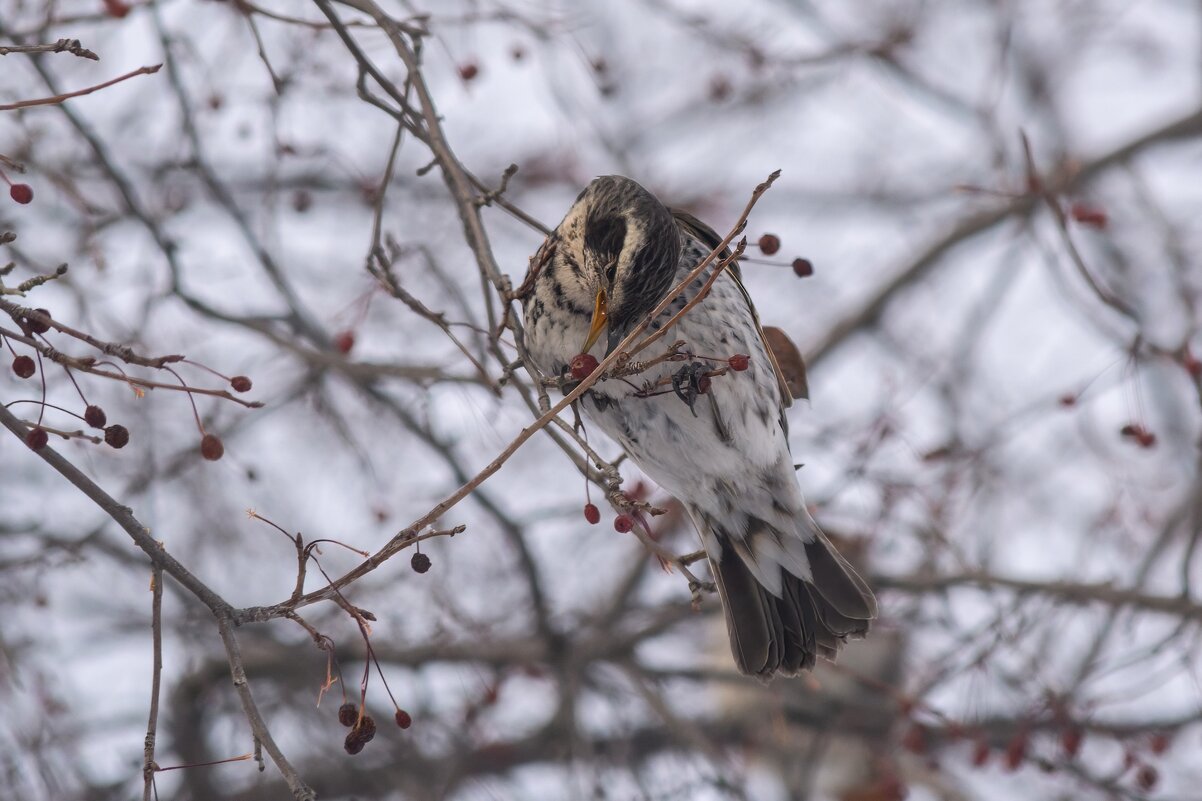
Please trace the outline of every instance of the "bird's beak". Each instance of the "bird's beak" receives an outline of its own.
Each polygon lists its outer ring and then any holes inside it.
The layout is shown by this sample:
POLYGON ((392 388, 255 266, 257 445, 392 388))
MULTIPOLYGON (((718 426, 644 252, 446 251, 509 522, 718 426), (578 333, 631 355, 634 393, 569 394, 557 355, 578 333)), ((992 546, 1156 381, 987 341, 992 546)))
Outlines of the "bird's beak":
POLYGON ((589 332, 581 353, 588 353, 600 336, 601 331, 606 325, 608 316, 606 291, 601 288, 597 294, 589 332))

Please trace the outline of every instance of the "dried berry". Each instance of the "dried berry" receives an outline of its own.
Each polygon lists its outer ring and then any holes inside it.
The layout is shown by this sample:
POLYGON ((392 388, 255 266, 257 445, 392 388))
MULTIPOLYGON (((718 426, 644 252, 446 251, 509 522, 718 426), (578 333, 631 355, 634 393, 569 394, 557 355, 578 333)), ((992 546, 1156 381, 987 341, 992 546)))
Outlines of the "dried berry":
POLYGON ((479 73, 479 66, 474 62, 470 61, 464 63, 459 66, 458 70, 460 78, 465 82, 469 82, 475 79, 479 73))
POLYGON ((345 354, 349 353, 354 346, 355 342, 355 336, 353 332, 348 330, 337 333, 333 341, 334 346, 340 353, 345 354))
POLYGON ((351 755, 355 755, 361 752, 367 742, 357 735, 355 731, 351 731, 344 740, 344 748, 347 753, 351 755))
MULTIPOLYGON (((50 329, 50 325, 42 320, 26 316, 25 321, 27 326, 33 333, 40 334, 46 333, 50 329)), ((33 311, 38 312, 48 318, 52 317, 48 310, 43 308, 38 308, 33 311)))
POLYGON ((627 533, 633 530, 633 519, 628 514, 618 514, 614 520, 614 529, 620 533, 627 533))
POLYGON ((712 380, 710 376, 702 374, 703 375, 698 376, 696 384, 698 394, 702 395, 707 394, 712 384, 712 380))
POLYGON ((222 458, 224 451, 224 447, 220 438, 212 434, 205 434, 202 438, 200 451, 204 459, 211 461, 216 461, 222 458))
POLYGON ((33 190, 28 184, 20 183, 10 185, 10 195, 13 200, 21 204, 27 204, 31 202, 33 198, 33 190))
POLYGON ((347 702, 340 706, 338 712, 338 719, 341 725, 348 727, 354 726, 358 718, 358 711, 357 706, 353 703, 347 702))
POLYGON ((104 439, 107 444, 116 449, 123 448, 129 441, 129 432, 125 427, 119 424, 114 424, 106 427, 104 439))
POLYGON ((1098 229, 1105 229, 1108 223, 1108 217, 1106 213, 1100 209, 1085 203, 1078 202, 1071 205, 1069 213, 1072 219, 1086 226, 1098 229))
POLYGON ((584 517, 590 524, 595 525, 599 523, 600 517, 600 513, 598 507, 591 503, 587 503, 584 508, 584 517))
POLYGON ((1168 733, 1164 732, 1158 732, 1152 735, 1149 744, 1150 751, 1156 755, 1163 755, 1168 749, 1171 743, 1171 739, 1168 733))
POLYGON ((1065 408, 1070 408, 1076 405, 1078 399, 1076 395, 1071 393, 1068 393, 1061 396, 1058 401, 1060 405, 1065 408))
POLYGON ((46 447, 48 443, 48 434, 42 427, 35 427, 28 432, 25 439, 27 446, 33 450, 37 451, 46 447))
POLYGON ((588 377, 598 366, 598 360, 590 354, 584 353, 576 356, 572 359, 569 366, 572 378, 576 380, 582 380, 588 377))
POLYGON ((1191 377, 1196 378, 1202 377, 1202 361, 1192 354, 1187 351, 1183 357, 1183 365, 1191 377))
POLYGON ((364 715, 352 731, 352 733, 357 733, 360 738, 366 743, 373 739, 376 733, 376 724, 373 718, 369 715, 364 715))
POLYGON ((406 711, 402 709, 397 709, 395 716, 395 723, 402 729, 408 729, 412 723, 411 715, 406 711))
POLYGON ((779 251, 781 244, 779 237, 770 233, 765 233, 759 238, 758 243, 759 248, 762 253, 767 256, 773 255, 779 251))
POLYGON ((728 359, 728 364, 731 369, 735 371, 744 371, 748 369, 749 365, 749 356, 744 354, 736 354, 728 359))
POLYGON ((1143 765, 1136 774, 1136 783, 1141 790, 1148 791, 1152 790, 1158 782, 1159 778, 1159 774, 1156 768, 1151 765, 1143 765))
POLYGON ((427 555, 418 551, 411 557, 411 568, 416 572, 420 574, 426 573, 431 568, 431 561, 427 555))
POLYGON ((86 423, 93 428, 104 429, 108 418, 102 408, 96 405, 90 405, 85 408, 84 418, 86 423))
POLYGON ((814 271, 813 265, 808 259, 800 258, 795 258, 792 263, 792 267, 795 274, 799 277, 807 277, 813 275, 814 271))
POLYGON ((12 364, 12 371, 19 377, 23 379, 27 379, 34 375, 36 371, 36 367, 33 359, 27 355, 20 355, 15 358, 12 364))
POLYGON ((230 379, 231 386, 236 392, 243 393, 250 391, 252 387, 252 381, 247 376, 239 375, 230 379))

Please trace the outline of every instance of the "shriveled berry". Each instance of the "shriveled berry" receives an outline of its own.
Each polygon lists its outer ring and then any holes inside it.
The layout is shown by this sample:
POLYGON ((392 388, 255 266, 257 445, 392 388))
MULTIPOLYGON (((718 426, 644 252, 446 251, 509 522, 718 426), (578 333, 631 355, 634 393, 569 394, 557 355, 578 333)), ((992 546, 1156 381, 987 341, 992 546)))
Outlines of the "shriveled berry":
POLYGON ((411 568, 416 572, 420 574, 426 573, 431 568, 431 560, 425 553, 417 552, 411 557, 411 568))
POLYGON ((408 729, 412 723, 411 715, 406 711, 402 709, 397 709, 395 716, 395 723, 402 729, 408 729))
MULTIPOLYGON (((50 325, 42 320, 31 317, 25 317, 26 324, 33 333, 42 334, 50 330, 50 325)), ((51 316, 48 310, 43 308, 39 308, 34 310, 49 319, 51 316)))
POLYGON ((243 393, 250 391, 252 387, 252 381, 247 376, 239 375, 230 379, 231 386, 236 392, 243 393))
POLYGON ((46 447, 48 443, 48 434, 42 427, 35 427, 28 432, 25 439, 27 446, 33 450, 37 451, 46 447))
POLYGON ((459 66, 458 70, 460 78, 465 82, 469 82, 475 79, 479 73, 479 66, 474 62, 470 61, 464 63, 459 66))
POLYGON ((347 735, 344 741, 344 750, 351 755, 355 755, 361 752, 366 744, 366 740, 363 740, 354 730, 347 735))
POLYGON ((1139 770, 1136 775, 1136 784, 1141 790, 1148 791, 1152 790, 1158 782, 1159 776, 1158 770, 1154 766, 1145 764, 1139 770))
POLYGON ((735 371, 744 371, 748 369, 749 365, 749 356, 744 354, 736 354, 728 359, 728 364, 731 369, 735 371))
POLYGON ((15 358, 12 364, 12 371, 19 377, 23 379, 27 379, 34 375, 36 371, 36 366, 34 361, 29 355, 20 355, 15 358))
POLYGON ((204 459, 211 461, 216 461, 222 458, 224 451, 224 446, 220 438, 212 434, 205 434, 202 438, 200 451, 204 459))
POLYGON ((1163 755, 1168 749, 1171 743, 1171 739, 1169 734, 1165 732, 1157 732, 1152 735, 1149 744, 1150 751, 1156 755, 1163 755))
POLYGON ((795 258, 792 263, 792 267, 795 274, 799 277, 807 277, 813 275, 814 269, 810 260, 802 258, 795 258))
POLYGON ((620 533, 627 533, 633 530, 633 519, 628 514, 618 514, 614 520, 614 529, 620 533))
POLYGON ((85 408, 84 418, 86 423, 93 428, 104 429, 107 421, 107 417, 103 409, 96 405, 90 405, 85 408))
POLYGON ((338 712, 338 719, 341 725, 348 727, 354 726, 358 717, 358 711, 357 706, 353 703, 347 702, 340 706, 338 712))
POLYGON ((20 183, 10 185, 10 195, 13 200, 21 204, 27 204, 31 202, 33 198, 33 190, 28 184, 20 183))
POLYGON ((345 354, 349 353, 354 346, 355 342, 355 336, 353 331, 345 330, 335 335, 333 342, 334 346, 340 353, 345 354))
POLYGON ((595 525, 599 523, 600 517, 600 513, 598 507, 591 503, 587 503, 584 508, 584 517, 590 524, 595 525))
POLYGON ((129 441, 130 436, 128 430, 123 426, 119 424, 114 424, 106 427, 104 439, 107 444, 116 449, 123 448, 129 441))
POLYGON ((781 244, 779 237, 770 233, 765 233, 759 238, 758 243, 759 248, 762 253, 767 256, 773 255, 779 251, 781 244))
POLYGON ((369 715, 364 715, 352 731, 362 738, 364 742, 368 742, 373 739, 376 733, 376 724, 373 718, 369 715))
POLYGON ((582 380, 589 376, 597 367, 599 363, 597 359, 590 354, 584 353, 576 356, 572 359, 569 366, 572 378, 576 380, 582 380))
POLYGON ((712 385, 712 380, 710 376, 702 374, 697 378, 697 393, 703 395, 708 393, 712 385))
POLYGON ((1076 221, 1086 226, 1098 229, 1105 229, 1108 223, 1108 216, 1103 210, 1085 203, 1078 202, 1073 204, 1070 208, 1070 216, 1076 221))

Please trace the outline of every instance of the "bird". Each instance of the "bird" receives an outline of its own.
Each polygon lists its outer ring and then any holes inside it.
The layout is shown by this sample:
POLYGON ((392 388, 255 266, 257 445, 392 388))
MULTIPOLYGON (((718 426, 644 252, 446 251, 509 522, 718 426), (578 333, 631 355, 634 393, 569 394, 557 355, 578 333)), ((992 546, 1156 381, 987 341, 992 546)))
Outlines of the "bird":
MULTIPOLYGON (((812 669, 818 656, 833 659, 847 638, 865 636, 878 610, 873 593, 827 538, 807 509, 790 450, 785 410, 793 401, 734 262, 724 269, 701 301, 671 322, 701 290, 715 260, 646 327, 648 334, 669 326, 660 341, 664 350, 679 340, 689 363, 663 359, 639 375, 599 378, 578 400, 586 419, 618 443, 645 474, 680 501, 698 530, 723 608, 735 664, 741 673, 766 681, 812 669)), ((570 379, 572 359, 584 353, 600 360, 613 351, 722 241, 714 230, 687 212, 670 208, 634 179, 611 174, 591 180, 532 259, 523 306, 525 346, 534 365, 549 377, 570 379)))

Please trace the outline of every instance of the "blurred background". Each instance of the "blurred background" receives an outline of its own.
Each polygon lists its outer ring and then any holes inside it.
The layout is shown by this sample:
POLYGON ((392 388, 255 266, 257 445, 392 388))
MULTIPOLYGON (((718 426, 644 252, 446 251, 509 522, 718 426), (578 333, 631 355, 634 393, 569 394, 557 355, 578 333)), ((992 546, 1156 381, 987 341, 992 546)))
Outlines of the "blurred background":
MULTIPOLYGON (((306 784, 326 799, 1190 799, 1202 781, 1201 560, 1202 512, 1202 4, 1185 0, 833 0, 353 3, 184 0, 0 0, 0 49, 78 39, 99 61, 68 51, 0 55, 0 169, 33 198, 0 198, 6 289, 67 263, 67 274, 3 301, 47 310, 57 322, 150 356, 186 354, 176 373, 121 363, 130 376, 223 391, 229 383, 199 367, 252 378, 255 410, 218 396, 156 389, 57 366, 34 346, 102 357, 58 329, 39 339, 6 313, 0 399, 19 419, 73 433, 87 403, 130 432, 125 448, 51 436, 51 446, 127 507, 170 554, 234 608, 283 603, 297 584, 297 546, 273 527, 375 553, 488 464, 537 414, 537 393, 500 324, 499 273, 520 285, 530 257, 592 176, 623 173, 726 233, 760 180, 783 173, 750 215, 744 280, 765 324, 783 328, 808 358, 811 401, 789 410, 790 441, 813 512, 877 589, 883 613, 870 638, 810 675, 762 686, 735 673, 716 595, 693 607, 687 580, 612 526, 613 514, 570 426, 546 428, 430 528, 465 530, 421 543, 430 570, 414 570, 411 546, 294 619, 243 623, 236 632, 250 689, 278 746, 306 784), (364 674, 378 735, 356 756, 346 754, 338 705, 360 702, 364 674), (225 444, 219 462, 200 457, 201 425, 225 444), (162 68, 68 100, 60 97, 159 63, 162 68), (7 367, 21 355, 45 357, 28 379, 7 367), (413 725, 398 729, 383 677, 413 725), (319 701, 332 653, 342 674, 319 701), (602 508, 595 527, 581 513, 589 500, 602 508)), ((113 520, 6 429, 0 443, 0 798, 123 800, 143 791, 143 751, 152 675, 150 559, 113 520)), ((291 795, 271 758, 197 767, 255 750, 213 613, 171 576, 162 581, 162 675, 156 765, 158 798, 253 801, 291 795)), ((659 544, 680 555, 698 548, 696 534, 667 498, 596 431, 587 444, 622 474, 622 491, 668 512, 648 519, 659 544)), ((325 542, 303 588, 315 592, 364 561, 353 551, 325 542)))

